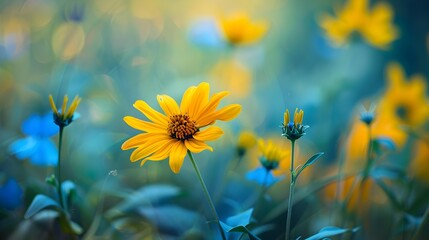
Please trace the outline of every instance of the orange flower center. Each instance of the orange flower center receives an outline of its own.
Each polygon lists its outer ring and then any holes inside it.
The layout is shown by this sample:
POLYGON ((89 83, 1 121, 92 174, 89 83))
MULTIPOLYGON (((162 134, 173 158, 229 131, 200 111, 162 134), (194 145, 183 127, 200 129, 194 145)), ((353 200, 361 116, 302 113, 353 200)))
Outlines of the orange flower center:
POLYGON ((178 115, 174 115, 170 116, 170 121, 169 121, 167 130, 169 135, 173 138, 175 138, 179 140, 185 140, 190 138, 199 130, 196 125, 196 122, 190 119, 188 114, 176 114, 178 115))

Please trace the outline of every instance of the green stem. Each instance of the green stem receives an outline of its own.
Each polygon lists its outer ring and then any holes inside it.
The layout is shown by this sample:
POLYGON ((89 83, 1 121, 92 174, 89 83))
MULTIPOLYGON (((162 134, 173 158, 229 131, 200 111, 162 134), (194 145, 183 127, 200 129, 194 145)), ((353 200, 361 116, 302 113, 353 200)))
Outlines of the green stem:
POLYGON ((366 165, 364 171, 362 181, 362 183, 365 182, 366 178, 368 177, 370 170, 372 166, 372 160, 371 156, 372 152, 372 138, 371 129, 371 125, 367 125, 368 127, 368 141, 367 158, 366 165))
POLYGON ((61 158, 62 140, 64 127, 60 126, 59 131, 59 135, 58 154, 58 189, 57 189, 59 196, 60 205, 64 210, 64 206, 62 192, 62 188, 61 169, 61 158))
POLYGON ((290 187, 287 212, 286 232, 285 237, 286 240, 291 239, 290 236, 290 227, 291 219, 292 207, 293 197, 295 182, 294 162, 294 151, 295 141, 293 140, 291 140, 291 159, 290 176, 291 174, 290 183, 290 187))
POLYGON ((215 221, 216 221, 219 228, 220 233, 223 240, 226 240, 225 234, 220 224, 218 215, 217 214, 215 207, 212 201, 209 193, 206 186, 204 181, 199 170, 198 166, 197 166, 192 154, 188 149, 188 154, 192 164, 197 174, 198 178, 200 182, 204 192, 213 214, 215 217, 215 221))

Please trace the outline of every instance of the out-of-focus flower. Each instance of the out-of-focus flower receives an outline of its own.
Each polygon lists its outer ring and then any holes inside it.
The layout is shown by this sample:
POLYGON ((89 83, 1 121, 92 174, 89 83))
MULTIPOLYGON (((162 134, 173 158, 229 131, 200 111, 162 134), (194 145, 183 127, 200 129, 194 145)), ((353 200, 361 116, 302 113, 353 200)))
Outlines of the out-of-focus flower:
POLYGON ((73 100, 71 105, 69 107, 67 111, 67 107, 68 97, 66 94, 64 97, 62 107, 59 111, 54 102, 52 95, 50 95, 49 98, 51 107, 54 113, 54 123, 61 127, 64 127, 69 125, 72 121, 76 119, 78 115, 74 113, 79 104, 81 100, 77 95, 73 100))
POLYGON ((372 125, 370 124, 374 121, 375 115, 375 109, 374 105, 372 105, 369 110, 368 110, 364 108, 361 111, 360 116, 360 120, 367 125, 372 125))
POLYGON ((285 161, 289 156, 289 152, 283 149, 276 145, 270 140, 267 142, 261 139, 258 142, 258 146, 261 153, 259 160, 262 167, 259 167, 251 171, 246 175, 247 179, 255 181, 262 185, 269 186, 273 184, 282 178, 276 177, 273 171, 279 170, 280 164, 285 161))
POLYGON ((52 120, 52 112, 42 116, 36 115, 31 116, 22 123, 22 132, 29 136, 17 140, 9 146, 9 151, 19 159, 29 159, 32 164, 42 166, 56 166, 58 161, 57 157, 58 151, 55 145, 50 139, 50 137, 58 133, 58 128, 52 120))
POLYGON ((0 208, 8 210, 13 210, 19 207, 22 203, 23 191, 15 179, 11 178, 10 178, 1 186, 0 187, 0 208))
POLYGON ((285 137, 292 141, 294 141, 305 135, 305 130, 309 127, 307 126, 302 124, 304 112, 303 110, 298 110, 298 108, 296 108, 293 121, 290 121, 289 111, 287 108, 284 114, 284 120, 282 128, 283 134, 285 137))
POLYGON ((143 132, 129 139, 122 144, 122 150, 137 148, 131 153, 130 160, 133 162, 141 160, 141 167, 147 160, 157 161, 162 160, 168 157, 171 170, 175 173, 179 173, 187 151, 198 153, 204 150, 214 150, 204 142, 215 140, 220 137, 223 133, 222 129, 216 126, 209 126, 213 124, 218 120, 225 121, 233 120, 241 111, 241 106, 237 104, 232 104, 216 110, 222 98, 229 93, 225 91, 216 93, 209 99, 210 89, 210 84, 203 82, 196 87, 192 86, 185 91, 179 108, 175 100, 167 95, 158 95, 157 98, 159 104, 164 111, 165 115, 153 109, 145 102, 141 100, 136 101, 133 106, 144 114, 151 122, 145 121, 129 116, 124 117, 124 121, 130 126, 143 132), (208 126, 209 127, 203 130, 201 129, 208 126))
POLYGON ((268 29, 268 24, 263 21, 252 21, 247 14, 241 12, 231 15, 230 17, 221 19, 220 23, 224 38, 232 45, 242 45, 251 44, 256 42, 260 40, 266 33, 268 29))
POLYGON ((202 18, 204 19, 199 19, 192 23, 189 33, 189 37, 190 41, 199 46, 206 47, 212 47, 214 48, 222 46, 223 42, 221 33, 219 28, 214 19, 208 18, 202 18))
POLYGON ((252 74, 248 67, 236 60, 228 60, 224 61, 221 61, 214 66, 211 72, 212 76, 218 85, 224 89, 233 93, 235 98, 243 98, 248 97, 251 92, 253 87, 252 74))
MULTIPOLYGON (((425 142, 424 140, 417 141, 414 147, 414 152, 413 150, 414 155, 412 160, 409 166, 409 171, 411 176, 413 176, 417 179, 425 183, 425 184, 429 184, 429 144, 427 140, 427 138, 425 142)), ((426 136, 429 137, 429 135, 426 136)))
POLYGON ((237 144, 237 148, 238 154, 239 156, 243 156, 247 150, 253 147, 256 143, 256 137, 254 133, 249 131, 244 131, 240 133, 237 144))
POLYGON ((345 6, 340 10, 336 10, 336 18, 327 14, 323 15, 319 21, 320 26, 325 30, 326 34, 333 43, 340 46, 346 44, 356 32, 370 44, 381 49, 387 49, 391 42, 398 38, 398 30, 392 23, 393 11, 390 5, 386 3, 376 3, 371 10, 369 8, 368 0, 348 0, 345 6))
POLYGON ((387 67, 386 73, 388 81, 388 86, 380 101, 379 108, 379 114, 387 118, 391 121, 400 125, 404 125, 411 128, 417 128, 426 123, 429 117, 429 102, 426 97, 426 86, 425 79, 420 75, 414 75, 407 81, 403 68, 397 63, 390 63, 387 67))

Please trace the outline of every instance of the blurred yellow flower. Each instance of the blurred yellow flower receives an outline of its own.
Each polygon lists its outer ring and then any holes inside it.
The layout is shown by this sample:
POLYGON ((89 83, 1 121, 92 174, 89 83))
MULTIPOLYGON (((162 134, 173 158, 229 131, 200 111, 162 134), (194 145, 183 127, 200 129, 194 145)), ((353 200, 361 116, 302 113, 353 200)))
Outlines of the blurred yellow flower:
POLYGON ((256 143, 256 137, 254 133, 249 131, 244 131, 240 133, 237 144, 237 148, 239 152, 239 154, 242 153, 241 155, 248 149, 252 148, 256 143))
POLYGON ((224 61, 221 61, 215 65, 211 71, 211 76, 216 82, 218 87, 222 87, 222 88, 233 93, 235 98, 243 98, 248 97, 252 90, 253 86, 252 73, 247 67, 236 60, 228 60, 224 61))
POLYGON ((179 173, 187 151, 198 153, 204 150, 214 150, 204 142, 214 140, 220 137, 223 133, 222 129, 215 126, 211 126, 203 130, 201 129, 213 124, 218 120, 225 121, 233 120, 241 111, 241 106, 237 104, 232 104, 216 110, 222 98, 229 93, 225 91, 213 94, 209 99, 210 87, 208 83, 203 82, 196 87, 193 86, 187 89, 183 95, 180 108, 174 99, 167 95, 158 95, 157 100, 165 115, 153 109, 145 102, 141 100, 136 101, 133 106, 145 115, 151 122, 142 120, 129 116, 124 117, 124 121, 130 126, 143 132, 129 139, 122 144, 122 150, 137 148, 131 153, 130 160, 134 162, 141 160, 141 167, 147 160, 159 161, 169 157, 169 163, 171 170, 175 173, 179 173))
POLYGON ((411 128, 417 128, 426 123, 429 117, 429 103, 426 97, 426 86, 425 79, 420 75, 414 75, 407 81, 403 68, 397 63, 390 63, 387 67, 386 73, 388 81, 388 86, 386 91, 380 100, 379 109, 379 114, 387 118, 391 121, 400 125, 404 125, 411 128))
POLYGON ((256 42, 260 40, 266 33, 268 29, 268 24, 263 21, 252 21, 246 13, 239 12, 229 16, 231 17, 221 19, 220 26, 221 24, 221 29, 225 38, 230 44, 235 45, 240 45, 251 44, 256 42))
POLYGON ((359 33, 369 44, 381 49, 387 49, 391 42, 398 38, 398 30, 392 23, 393 11, 390 5, 386 3, 376 3, 371 10, 369 8, 368 0, 348 0, 344 7, 340 10, 336 9, 336 17, 324 14, 319 21, 319 25, 325 30, 326 34, 334 44, 340 46, 346 44, 355 33, 359 33))
POLYGON ((425 184, 429 184, 429 143, 426 138, 426 141, 422 140, 419 141, 415 143, 413 154, 414 152, 414 156, 409 166, 409 171, 411 176, 413 176, 417 179, 425 183, 425 184))
POLYGON ((264 168, 265 167, 268 170, 272 170, 274 175, 278 175, 282 173, 283 173, 284 169, 288 169, 286 168, 282 168, 284 167, 283 163, 280 167, 281 162, 287 161, 285 160, 289 158, 289 151, 285 150, 278 146, 279 145, 274 144, 272 140, 268 140, 266 143, 263 139, 259 139, 258 142, 258 147, 262 155, 260 158, 260 162, 264 168))
POLYGON ((75 111, 82 99, 77 96, 76 95, 72 102, 67 111, 68 96, 66 94, 64 97, 62 107, 59 111, 54 102, 52 95, 49 95, 50 104, 52 109, 54 113, 54 123, 61 127, 64 127, 70 124, 74 119, 75 111))
POLYGON ((68 60, 72 59, 78 55, 82 50, 84 46, 85 40, 85 33, 81 25, 71 22, 66 22, 59 26, 55 31, 52 37, 52 47, 54 52, 60 59, 64 60, 68 60))

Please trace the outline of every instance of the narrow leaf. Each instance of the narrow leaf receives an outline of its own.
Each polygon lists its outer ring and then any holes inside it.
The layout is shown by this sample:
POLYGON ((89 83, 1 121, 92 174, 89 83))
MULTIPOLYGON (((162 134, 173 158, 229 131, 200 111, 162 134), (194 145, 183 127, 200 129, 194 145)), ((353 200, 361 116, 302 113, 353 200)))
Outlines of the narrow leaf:
POLYGON ((303 170, 307 167, 315 163, 324 153, 325 152, 321 152, 317 153, 307 160, 305 164, 299 169, 297 173, 296 178, 298 178, 298 177, 303 170))
POLYGON ((351 229, 345 229, 333 226, 329 226, 322 228, 317 234, 313 235, 308 238, 305 239, 308 240, 318 240, 323 239, 334 236, 342 234, 349 232, 355 232, 359 230, 359 227, 351 229))
POLYGON ((377 184, 384 192, 392 204, 396 209, 401 210, 403 209, 402 205, 397 199, 397 198, 393 192, 386 186, 382 180, 378 179, 374 179, 377 184))
POLYGON ((58 202, 47 196, 42 194, 38 194, 33 200, 31 204, 27 210, 24 216, 25 220, 30 218, 42 210, 47 208, 50 207, 62 211, 60 206, 58 202))

